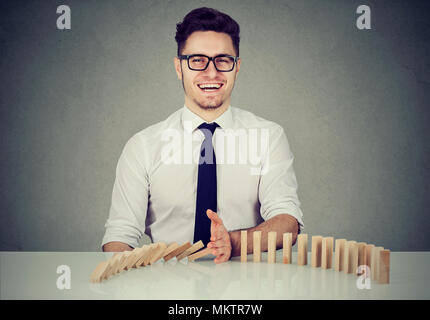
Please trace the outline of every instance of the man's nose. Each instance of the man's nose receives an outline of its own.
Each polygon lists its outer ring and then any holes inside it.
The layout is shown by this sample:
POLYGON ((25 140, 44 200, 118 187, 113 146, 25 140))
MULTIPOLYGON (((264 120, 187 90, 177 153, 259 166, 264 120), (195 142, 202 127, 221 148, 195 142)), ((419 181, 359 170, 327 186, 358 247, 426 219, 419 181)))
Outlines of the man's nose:
POLYGON ((218 71, 217 71, 215 66, 215 62, 212 60, 209 64, 207 68, 204 72, 205 72, 207 76, 212 78, 216 77, 218 71))

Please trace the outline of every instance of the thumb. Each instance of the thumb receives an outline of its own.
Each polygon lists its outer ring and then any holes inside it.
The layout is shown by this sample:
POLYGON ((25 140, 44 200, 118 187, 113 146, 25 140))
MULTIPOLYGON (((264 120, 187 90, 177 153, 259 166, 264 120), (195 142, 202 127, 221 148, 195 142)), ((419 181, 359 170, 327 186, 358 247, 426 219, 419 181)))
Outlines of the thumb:
POLYGON ((208 217, 212 222, 220 224, 223 224, 223 222, 221 218, 213 211, 210 209, 209 208, 206 212, 208 217))

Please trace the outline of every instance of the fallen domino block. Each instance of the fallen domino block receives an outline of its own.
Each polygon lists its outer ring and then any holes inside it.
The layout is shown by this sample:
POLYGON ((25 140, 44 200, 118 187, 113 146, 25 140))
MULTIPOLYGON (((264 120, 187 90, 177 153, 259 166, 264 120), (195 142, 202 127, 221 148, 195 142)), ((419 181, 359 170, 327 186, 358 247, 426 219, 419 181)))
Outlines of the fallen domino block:
POLYGON ((94 283, 103 281, 101 280, 104 278, 102 277, 105 271, 108 266, 108 262, 107 261, 103 261, 99 263, 92 273, 90 277, 90 281, 94 283))
POLYGON ((205 248, 192 254, 188 256, 188 261, 193 261, 195 260, 211 254, 212 254, 212 249, 208 248, 205 248))
POLYGON ((163 254, 163 258, 164 258, 171 253, 171 252, 179 247, 179 244, 176 242, 172 242, 174 243, 169 244, 164 253, 163 254))
POLYGON ((150 261, 149 259, 149 264, 152 265, 162 258, 165 251, 167 247, 166 243, 162 242, 160 242, 157 247, 154 251, 152 255, 150 261))
POLYGON ((201 240, 195 243, 190 247, 183 252, 177 256, 177 260, 179 261, 193 253, 200 249, 204 247, 204 245, 202 241, 201 240))
POLYGON ((186 250, 191 247, 191 243, 189 242, 185 242, 185 243, 174 250, 171 253, 164 257, 164 260, 167 261, 177 256, 186 250))

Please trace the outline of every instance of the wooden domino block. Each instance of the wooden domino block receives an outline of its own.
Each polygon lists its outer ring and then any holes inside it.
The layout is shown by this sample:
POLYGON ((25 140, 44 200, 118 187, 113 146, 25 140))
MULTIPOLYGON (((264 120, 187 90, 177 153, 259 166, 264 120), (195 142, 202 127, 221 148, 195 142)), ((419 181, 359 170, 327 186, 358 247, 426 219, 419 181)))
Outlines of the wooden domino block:
POLYGON ((358 254, 358 266, 363 265, 365 265, 365 251, 366 243, 364 242, 359 242, 358 244, 357 242, 358 254))
POLYGON ((322 236, 312 236, 311 241, 312 242, 311 249, 311 266, 314 267, 320 267, 321 265, 321 260, 322 240, 322 236))
POLYGON ((344 260, 345 249, 346 239, 336 239, 335 244, 335 271, 341 271, 343 270, 344 260))
POLYGON ((332 237, 326 237, 322 239, 321 268, 324 269, 330 269, 332 268, 333 252, 333 246, 334 238, 332 237))
POLYGON ((348 273, 357 274, 358 262, 358 245, 356 241, 350 241, 349 251, 350 249, 349 256, 349 260, 350 258, 349 265, 349 269, 348 273))
POLYGON ((275 231, 270 231, 272 232, 268 232, 268 254, 267 258, 268 263, 276 263, 276 244, 277 232, 275 231))
POLYGON ((292 262, 292 233, 284 233, 283 236, 283 263, 286 264, 291 264, 292 262))
POLYGON ((208 248, 205 248, 201 250, 194 253, 189 256, 188 257, 188 261, 190 261, 190 262, 208 255, 212 254, 212 249, 208 248))
POLYGON ((120 264, 118 268, 120 272, 124 270, 127 270, 128 258, 132 255, 132 251, 124 251, 123 254, 123 260, 121 264, 120 264))
POLYGON ((365 250, 364 263, 362 263, 370 268, 371 266, 371 258, 372 248, 374 248, 374 245, 372 244, 367 244, 365 247, 364 252, 365 250))
POLYGON ((108 265, 108 261, 103 261, 99 263, 92 273, 90 277, 90 281, 94 283, 101 282, 103 277, 102 277, 108 265))
POLYGON ((174 243, 169 244, 166 249, 164 253, 163 254, 163 258, 164 258, 171 253, 171 252, 179 247, 179 244, 176 242, 172 242, 174 243))
POLYGON ((358 250, 356 241, 347 241, 345 245, 344 256, 344 260, 343 271, 346 273, 355 273, 357 269, 358 265, 358 250))
POLYGON ((254 231, 253 234, 253 261, 256 262, 261 262, 261 238, 262 232, 260 231, 254 231))
POLYGON ((386 249, 384 249, 379 251, 379 274, 378 283, 381 284, 387 284, 389 283, 390 273, 390 250, 386 249))
POLYGON ((240 244, 241 252, 241 262, 247 262, 247 231, 241 231, 241 240, 240 244))
POLYGON ((186 241, 188 242, 186 242, 174 250, 166 256, 164 258, 165 261, 168 261, 173 258, 177 256, 192 246, 190 242, 186 241))
POLYGON ((178 261, 188 256, 191 254, 192 254, 198 250, 199 250, 205 246, 201 240, 195 243, 189 248, 179 255, 178 254, 177 259, 178 261))
POLYGON ((371 259, 370 265, 371 273, 371 280, 379 281, 379 269, 380 255, 380 251, 384 249, 383 247, 376 247, 376 246, 372 248, 371 259))
POLYGON ((298 265, 301 266, 307 265, 308 242, 308 235, 306 234, 299 234, 297 238, 298 249, 298 265))
POLYGON ((166 243, 162 242, 161 241, 158 245, 158 246, 154 251, 152 255, 150 261, 149 259, 149 264, 152 265, 162 258, 164 253, 167 248, 167 247, 166 243))
MULTIPOLYGON (((123 254, 126 260, 126 262, 124 266, 124 269, 127 270, 132 268, 136 268, 136 264, 139 259, 141 255, 145 249, 143 247, 141 248, 135 248, 135 249, 131 251, 131 253, 127 255, 123 254)), ((119 270, 122 271, 122 270, 123 269, 119 270)))
POLYGON ((139 259, 134 266, 139 267, 148 265, 154 251, 158 246, 158 244, 152 243, 153 244, 146 245, 142 247, 142 251, 139 259))
POLYGON ((122 253, 123 252, 114 254, 113 259, 112 268, 110 274, 110 276, 117 274, 118 272, 119 267, 121 263, 121 259, 123 255, 122 253))

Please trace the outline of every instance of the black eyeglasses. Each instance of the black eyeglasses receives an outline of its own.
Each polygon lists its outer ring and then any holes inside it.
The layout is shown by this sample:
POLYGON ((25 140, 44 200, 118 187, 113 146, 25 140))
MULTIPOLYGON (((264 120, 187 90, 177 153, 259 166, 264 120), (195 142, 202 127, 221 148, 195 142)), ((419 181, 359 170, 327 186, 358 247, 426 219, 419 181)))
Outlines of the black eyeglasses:
POLYGON ((217 71, 222 72, 229 72, 233 70, 238 58, 233 56, 227 55, 219 55, 214 57, 210 57, 205 55, 197 54, 191 55, 181 55, 177 57, 182 60, 187 60, 189 69, 196 71, 202 71, 206 70, 212 60, 217 71))

